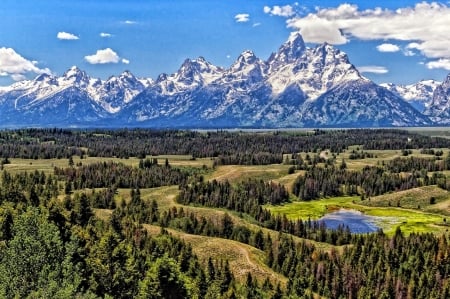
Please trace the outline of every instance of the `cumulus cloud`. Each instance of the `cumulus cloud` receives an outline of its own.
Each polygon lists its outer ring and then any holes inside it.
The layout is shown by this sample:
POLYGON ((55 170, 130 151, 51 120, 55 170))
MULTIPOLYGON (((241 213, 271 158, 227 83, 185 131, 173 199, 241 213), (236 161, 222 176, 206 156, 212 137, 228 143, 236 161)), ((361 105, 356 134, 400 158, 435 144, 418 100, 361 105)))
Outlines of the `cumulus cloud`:
POLYGON ((263 11, 265 12, 264 13, 272 15, 286 17, 290 17, 294 15, 295 13, 294 8, 290 5, 280 6, 276 5, 272 7, 272 8, 268 6, 264 6, 263 11))
POLYGON ((430 69, 443 68, 441 69, 449 70, 450 72, 450 59, 446 58, 442 58, 440 59, 435 61, 431 61, 427 63, 426 64, 427 68, 430 69))
POLYGON ((121 60, 123 64, 129 64, 130 62, 128 59, 122 58, 122 60, 121 60))
POLYGON ((61 40, 77 40, 80 38, 76 35, 71 33, 65 32, 58 32, 57 34, 57 38, 61 40))
POLYGON ((389 72, 388 69, 382 66, 361 66, 356 68, 361 72, 359 73, 368 73, 381 74, 385 74, 389 72))
MULTIPOLYGON (((413 55, 412 49, 416 50, 429 58, 443 58, 450 59, 450 36, 447 31, 450 26, 450 8, 447 4, 432 2, 421 2, 412 7, 407 7, 394 10, 380 8, 361 10, 357 5, 349 4, 342 4, 334 8, 316 8, 315 12, 304 15, 296 15, 287 18, 287 26, 299 31, 306 42, 320 43, 327 42, 334 44, 344 44, 353 38, 364 40, 394 40, 411 42, 410 46, 404 53, 413 55)), ((264 11, 268 13, 272 12, 271 7, 265 7, 264 11)))
POLYGON ((85 60, 91 64, 101 64, 114 63, 118 63, 121 59, 117 53, 110 48, 105 48, 107 49, 97 50, 96 54, 85 56, 85 60))
POLYGON ((235 18, 234 16, 236 22, 248 22, 250 19, 250 15, 246 13, 241 13, 236 15, 235 14, 235 18))
POLYGON ((0 50, 0 76, 9 76, 16 81, 25 79, 25 75, 31 73, 37 74, 48 73, 52 72, 47 68, 42 69, 37 66, 38 62, 36 61, 31 61, 23 57, 14 50, 15 49, 2 47, 0 50))
POLYGON ((377 46, 377 50, 380 52, 396 52, 400 51, 400 47, 394 44, 389 43, 385 43, 377 46))
POLYGON ((125 24, 130 25, 137 24, 137 22, 132 20, 126 20, 122 22, 125 24))
POLYGON ((112 34, 108 33, 101 32, 100 35, 100 37, 107 38, 112 37, 112 34))

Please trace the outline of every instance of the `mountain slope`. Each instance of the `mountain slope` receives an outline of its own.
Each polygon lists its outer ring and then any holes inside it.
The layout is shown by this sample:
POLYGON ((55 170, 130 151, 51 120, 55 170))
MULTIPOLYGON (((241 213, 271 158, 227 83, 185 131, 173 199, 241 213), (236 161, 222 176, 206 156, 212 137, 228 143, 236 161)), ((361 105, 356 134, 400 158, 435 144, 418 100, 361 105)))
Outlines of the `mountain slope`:
POLYGON ((392 92, 398 95, 411 104, 414 108, 420 112, 423 112, 430 104, 432 100, 433 93, 436 87, 442 83, 434 80, 422 80, 414 84, 406 85, 397 85, 390 83, 379 84, 392 92))
POLYGON ((443 82, 443 83, 437 86, 433 93, 432 99, 430 104, 428 108, 424 112, 424 114, 428 115, 431 119, 437 123, 444 125, 450 124, 450 73, 443 82))
POLYGON ((192 60, 187 58, 178 71, 170 75, 162 74, 154 81, 150 79, 139 79, 127 71, 116 77, 111 77, 104 81, 90 77, 84 72, 73 66, 63 76, 41 75, 33 80, 20 82, 0 90, 0 126, 71 126, 138 126, 161 127, 258 127, 271 128, 316 126, 320 127, 339 126, 365 127, 376 126, 419 126, 432 124, 427 116, 420 114, 401 98, 396 89, 392 92, 363 77, 352 64, 345 53, 327 43, 311 48, 307 48, 300 34, 295 33, 274 53, 264 62, 251 51, 244 51, 228 69, 215 66, 202 57, 192 60))

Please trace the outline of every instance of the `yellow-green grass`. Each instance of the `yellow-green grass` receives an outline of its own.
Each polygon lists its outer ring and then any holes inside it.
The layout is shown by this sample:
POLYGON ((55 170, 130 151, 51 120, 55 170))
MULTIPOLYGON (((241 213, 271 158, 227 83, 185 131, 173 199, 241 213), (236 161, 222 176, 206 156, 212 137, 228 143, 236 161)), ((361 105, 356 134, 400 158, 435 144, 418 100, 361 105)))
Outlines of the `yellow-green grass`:
POLYGON ((188 155, 159 155, 157 156, 147 156, 147 158, 151 159, 155 158, 157 159, 159 164, 164 164, 166 159, 168 160, 170 165, 175 166, 181 166, 200 167, 207 166, 205 167, 211 168, 213 165, 214 160, 210 158, 197 158, 193 161, 192 156, 188 155))
POLYGON ((276 214, 284 214, 290 219, 301 219, 305 220, 309 218, 314 219, 318 219, 326 214, 342 208, 347 209, 354 209, 362 212, 368 215, 377 217, 376 222, 380 228, 389 235, 393 234, 398 226, 407 234, 414 232, 428 232, 439 233, 444 231, 448 228, 444 225, 444 218, 442 215, 407 209, 394 207, 369 207, 361 204, 361 200, 357 197, 336 197, 333 198, 317 200, 306 202, 294 202, 279 206, 267 206, 267 208, 276 214))
POLYGON ((94 213, 96 217, 102 220, 106 221, 110 219, 113 212, 113 210, 109 209, 94 209, 94 213))
POLYGON ((30 173, 36 171, 36 170, 40 172, 42 171, 47 174, 49 173, 53 173, 55 167, 68 167, 68 159, 22 159, 10 158, 10 164, 5 164, 3 169, 11 173, 15 173, 26 172, 30 173))
MULTIPOLYGON (((226 212, 231 218, 234 224, 244 226, 254 232, 256 232, 261 229, 264 235, 269 234, 273 240, 278 238, 279 233, 276 231, 261 227, 257 223, 254 219, 247 215, 243 215, 236 212, 224 209, 182 205, 177 203, 175 199, 179 192, 178 186, 167 186, 163 187, 148 189, 144 189, 140 190, 142 200, 156 200, 159 211, 166 211, 173 207, 183 207, 185 212, 192 213, 198 217, 204 217, 217 225, 226 212)), ((317 248, 328 251, 332 248, 338 249, 338 248, 329 244, 317 242, 300 238, 294 237, 294 241, 298 243, 304 241, 315 246, 317 248)), ((127 202, 130 198, 130 189, 119 189, 116 196, 117 202, 118 204, 122 198, 127 202)), ((105 212, 103 210, 99 212, 99 216, 106 216, 105 212)))
MULTIPOLYGON (((11 173, 27 172, 42 171, 45 173, 53 173, 54 167, 64 168, 69 166, 69 159, 64 158, 58 159, 28 159, 13 158, 9 159, 11 163, 4 165, 4 169, 11 173)), ((208 158, 204 158, 191 160, 191 156, 183 155, 162 155, 160 156, 148 156, 147 158, 151 159, 156 158, 159 164, 164 164, 166 159, 168 159, 170 165, 175 166, 195 167, 199 168, 205 166, 211 168, 214 161, 208 158)), ((100 162, 119 162, 131 166, 138 166, 140 159, 133 157, 127 159, 110 157, 85 157, 81 160, 79 156, 73 156, 74 165, 80 164, 87 165, 100 162)))
MULTIPOLYGON (((420 150, 416 149, 410 150, 413 152, 407 156, 403 156, 402 150, 365 150, 361 147, 359 147, 360 152, 362 150, 365 152, 373 154, 375 156, 372 158, 358 159, 351 160, 349 157, 353 149, 357 150, 358 146, 351 146, 346 152, 340 153, 337 157, 337 162, 338 164, 342 163, 343 158, 346 163, 348 169, 355 170, 359 170, 366 166, 375 166, 382 161, 389 161, 398 158, 418 157, 427 158, 431 158, 435 155, 424 154, 420 153, 420 150)), ((448 154, 448 149, 442 148, 437 148, 434 150, 441 150, 444 152, 444 156, 448 154)))
POLYGON ((207 176, 207 179, 211 180, 215 179, 219 181, 223 181, 227 180, 231 182, 235 182, 250 179, 260 179, 268 181, 280 178, 288 174, 289 165, 273 164, 271 165, 264 165, 250 166, 234 165, 218 166, 213 173, 207 176))
POLYGON ((300 171, 296 171, 296 172, 292 174, 288 174, 277 179, 274 179, 273 182, 281 184, 285 186, 289 192, 292 192, 294 183, 298 176, 306 174, 305 173, 305 171, 301 170, 300 171))
MULTIPOLYGON (((235 241, 218 238, 188 234, 174 230, 168 229, 170 233, 182 239, 191 245, 194 252, 205 265, 210 256, 214 260, 228 260, 232 273, 239 281, 244 282, 248 273, 251 273, 260 283, 269 278, 273 284, 279 283, 285 287, 287 279, 283 276, 270 269, 265 263, 265 253, 260 250, 248 245, 235 241)), ((151 234, 159 234, 161 230, 159 226, 143 225, 151 234)))
POLYGON ((373 197, 368 200, 363 201, 360 203, 367 206, 380 207, 399 206, 403 208, 414 209, 439 213, 446 215, 450 215, 450 211, 445 203, 450 199, 450 192, 449 192, 434 185, 432 186, 425 186, 387 194, 373 197), (434 197, 434 205, 430 202, 434 197), (438 205, 440 203, 444 204, 438 205))
POLYGON ((417 211, 398 208, 371 208, 365 211, 367 215, 381 217, 376 221, 377 225, 383 229, 388 235, 392 235, 398 226, 405 234, 426 232, 429 233, 441 233, 447 230, 448 227, 444 226, 443 216, 435 214, 417 211))

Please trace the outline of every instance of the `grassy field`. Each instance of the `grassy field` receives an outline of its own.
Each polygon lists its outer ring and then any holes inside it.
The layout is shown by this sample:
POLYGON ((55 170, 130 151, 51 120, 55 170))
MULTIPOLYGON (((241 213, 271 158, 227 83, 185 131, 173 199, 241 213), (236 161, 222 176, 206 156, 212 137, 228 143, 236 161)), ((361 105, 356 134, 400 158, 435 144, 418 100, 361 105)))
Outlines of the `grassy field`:
POLYGON ((231 165, 222 166, 218 166, 213 173, 206 177, 207 179, 212 180, 214 179, 219 181, 223 181, 227 180, 233 182, 245 180, 250 179, 260 179, 268 181, 280 178, 288 174, 289 165, 272 164, 272 165, 253 166, 231 165))
MULTIPOLYGON (((348 150, 343 153, 340 153, 337 157, 337 162, 338 164, 342 163, 343 158, 347 164, 347 168, 353 170, 359 170, 368 165, 371 166, 375 166, 384 161, 388 161, 392 160, 396 158, 402 158, 415 157, 430 158, 434 155, 422 154, 421 155, 420 150, 414 149, 413 148, 412 153, 405 157, 403 155, 401 150, 365 150, 356 146, 351 146, 348 150), (359 148, 359 151, 363 150, 363 151, 374 155, 374 158, 356 159, 352 160, 348 158, 350 157, 352 150, 356 150, 359 148)), ((444 152, 444 156, 448 155, 449 149, 435 149, 437 150, 441 150, 444 152)))
MULTIPOLYGON (((261 283, 268 277, 273 284, 279 283, 284 287, 288 279, 272 270, 264 263, 264 252, 248 245, 234 241, 225 239, 194 235, 188 234, 174 230, 168 229, 169 232, 175 236, 179 237, 191 245, 195 254, 201 259, 205 264, 210 256, 213 260, 228 260, 232 273, 239 281, 244 282, 248 272, 261 283)), ((143 225, 150 233, 155 235, 160 233, 161 229, 159 226, 143 225)))
MULTIPOLYGON (((11 173, 27 172, 42 171, 47 174, 53 173, 54 167, 64 168, 69 166, 69 159, 64 158, 60 159, 26 159, 13 158, 9 159, 11 163, 4 165, 4 169, 11 173)), ((161 155, 159 156, 148 156, 147 158, 152 159, 156 158, 159 164, 163 165, 167 158, 171 166, 199 167, 198 168, 205 166, 211 169, 213 162, 210 158, 203 158, 192 160, 190 155, 161 155)), ((119 158, 97 157, 86 157, 82 159, 77 156, 73 156, 73 160, 76 165, 80 163, 84 165, 87 165, 100 162, 119 162, 126 165, 135 166, 139 166, 139 159, 134 157, 126 159, 119 158)))
POLYGON ((403 208, 420 210, 421 211, 433 211, 445 215, 450 215, 450 207, 449 203, 450 197, 450 192, 442 189, 436 186, 424 186, 422 187, 416 188, 382 195, 370 198, 370 200, 366 200, 362 202, 363 205, 375 207, 388 207, 392 206, 396 207, 398 206, 403 208))
MULTIPOLYGON (((318 219, 326 214, 337 210, 341 208, 358 210, 368 215, 376 217, 376 222, 386 233, 392 234, 398 226, 406 233, 417 232, 441 232, 449 229, 443 218, 450 216, 450 192, 434 186, 429 186, 373 197, 369 200, 361 201, 359 197, 338 197, 306 202, 297 201, 294 195, 292 203, 279 206, 266 206, 273 212, 279 214, 286 214, 289 219, 318 219), (430 203, 430 198, 434 198, 434 204, 430 203)), ((214 180, 236 182, 250 179, 258 179, 277 182, 286 186, 288 190, 292 190, 293 183, 298 176, 305 172, 300 170, 293 174, 288 174, 289 165, 279 165, 249 166, 229 165, 212 168, 213 160, 209 158, 195 159, 188 155, 161 155, 147 157, 151 159, 157 158, 159 164, 164 164, 167 159, 171 165, 183 167, 207 167, 212 170, 204 176, 207 180, 214 180)), ((349 156, 352 150, 363 150, 353 145, 345 152, 336 156, 338 165, 344 158, 348 169, 358 170, 367 165, 377 165, 384 161, 388 161, 403 156, 401 150, 365 151, 374 154, 373 158, 350 160, 349 156)), ((31 172, 37 170, 52 174, 54 167, 69 167, 68 159, 31 160, 27 159, 10 159, 11 164, 4 165, 5 170, 14 173, 26 171, 31 172)), ((177 186, 167 186, 151 189, 141 189, 141 197, 145 200, 156 200, 161 211, 180 206, 175 200, 179 191, 177 186)), ((243 225, 254 231, 261 229, 253 219, 230 211, 200 207, 184 206, 185 210, 212 220, 220 219, 226 211, 231 216, 235 224, 243 225)), ((139 159, 131 157, 127 159, 87 157, 83 159, 73 156, 74 163, 91 164, 91 163, 112 161, 134 166, 139 165, 139 159)), ((130 189, 119 189, 116 196, 117 204, 122 200, 130 200, 130 189)), ((111 214, 111 210, 96 210, 96 216, 106 220, 111 214)), ((333 246, 307 241, 324 250, 330 250, 333 246)), ((419 150, 413 150, 410 156, 423 157, 433 156, 421 154, 419 150)), ((264 233, 276 238, 278 233, 267 229, 262 229, 264 233)), ((206 246, 209 242, 198 238, 197 242, 206 246)), ((319 154, 330 159, 331 155, 325 151, 319 154)), ((449 149, 442 149, 446 156, 449 149)), ((444 173, 450 177, 450 171, 444 173)), ((296 238, 298 242, 306 241, 296 238)))

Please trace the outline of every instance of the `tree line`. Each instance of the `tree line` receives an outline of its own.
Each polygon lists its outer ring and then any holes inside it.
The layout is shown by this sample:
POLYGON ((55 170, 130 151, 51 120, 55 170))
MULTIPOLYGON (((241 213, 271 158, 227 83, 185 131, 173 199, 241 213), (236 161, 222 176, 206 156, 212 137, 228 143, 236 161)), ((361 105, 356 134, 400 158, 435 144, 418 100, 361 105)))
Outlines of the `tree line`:
POLYGON ((169 130, 150 130, 146 129, 120 130, 74 130, 52 129, 21 129, 23 130, 0 131, 0 157, 36 159, 67 158, 76 155, 82 157, 86 155, 93 157, 116 157, 120 158, 137 157, 143 160, 146 156, 163 154, 190 155, 194 158, 205 157, 218 157, 217 164, 240 163, 244 165, 253 163, 258 164, 279 163, 282 154, 305 152, 319 152, 325 149, 337 154, 347 149, 352 145, 360 145, 364 150, 403 149, 426 149, 450 147, 450 140, 442 138, 430 137, 406 131, 391 129, 384 129, 321 130, 293 132, 285 132, 271 131, 258 133, 248 132, 213 131, 205 132, 169 130))

